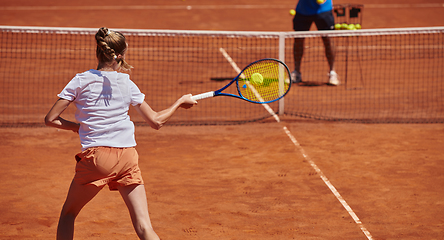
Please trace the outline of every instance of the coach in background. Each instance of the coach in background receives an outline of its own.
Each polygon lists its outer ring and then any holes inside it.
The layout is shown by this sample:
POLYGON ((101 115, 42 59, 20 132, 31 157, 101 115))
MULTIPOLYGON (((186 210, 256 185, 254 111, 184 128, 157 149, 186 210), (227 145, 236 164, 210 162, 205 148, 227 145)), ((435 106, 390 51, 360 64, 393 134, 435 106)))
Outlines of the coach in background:
MULTIPOLYGON (((334 17, 332 12, 333 6, 332 0, 299 0, 296 9, 296 13, 293 19, 293 29, 296 31, 309 31, 312 23, 314 22, 318 30, 334 30, 334 17)), ((323 45, 324 43, 326 57, 330 68, 329 77, 329 84, 336 86, 340 84, 337 74, 334 69, 335 55, 335 51, 334 46, 329 37, 322 37, 323 45)), ((295 70, 291 73, 292 81, 295 83, 302 83, 301 70, 300 70, 304 47, 304 38, 295 38, 293 51, 294 51, 295 70)))

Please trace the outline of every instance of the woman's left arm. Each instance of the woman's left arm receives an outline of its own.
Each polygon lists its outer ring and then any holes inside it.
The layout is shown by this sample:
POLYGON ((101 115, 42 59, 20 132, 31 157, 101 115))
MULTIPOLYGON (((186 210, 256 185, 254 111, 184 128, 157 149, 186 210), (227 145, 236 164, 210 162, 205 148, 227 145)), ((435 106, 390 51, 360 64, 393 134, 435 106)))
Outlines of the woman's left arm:
POLYGON ((80 125, 80 124, 70 121, 64 119, 60 117, 64 110, 68 107, 71 102, 65 99, 59 98, 48 113, 45 118, 45 125, 61 129, 68 130, 78 133, 80 125))

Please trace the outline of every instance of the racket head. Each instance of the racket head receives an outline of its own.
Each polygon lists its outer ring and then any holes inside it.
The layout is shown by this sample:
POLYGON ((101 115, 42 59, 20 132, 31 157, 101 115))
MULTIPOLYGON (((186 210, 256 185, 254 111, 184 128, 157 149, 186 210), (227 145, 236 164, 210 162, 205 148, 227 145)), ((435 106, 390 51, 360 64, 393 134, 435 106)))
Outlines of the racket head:
POLYGON ((253 62, 245 67, 237 77, 236 82, 239 96, 243 99, 250 102, 263 104, 266 103, 270 103, 278 100, 285 96, 289 91, 291 87, 291 81, 290 72, 286 64, 279 60, 271 58, 266 58, 253 62), (256 77, 260 75, 260 80, 256 77))

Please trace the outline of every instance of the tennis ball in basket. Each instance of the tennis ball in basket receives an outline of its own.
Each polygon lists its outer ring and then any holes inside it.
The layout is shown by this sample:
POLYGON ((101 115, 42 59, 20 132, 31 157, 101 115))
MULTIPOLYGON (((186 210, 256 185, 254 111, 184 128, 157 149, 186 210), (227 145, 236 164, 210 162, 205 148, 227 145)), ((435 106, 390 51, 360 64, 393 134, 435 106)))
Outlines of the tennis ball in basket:
POLYGON ((256 85, 262 84, 263 82, 263 76, 259 73, 255 73, 251 75, 251 82, 256 85))
POLYGON ((337 23, 336 25, 335 23, 335 30, 340 30, 341 28, 341 24, 337 23))
POLYGON ((360 24, 355 24, 355 28, 357 29, 361 29, 362 28, 360 24))
POLYGON ((317 3, 320 5, 324 3, 324 0, 317 0, 317 3))
POLYGON ((290 15, 294 16, 296 13, 297 12, 293 9, 292 9, 289 11, 290 15))
POLYGON ((356 28, 354 24, 349 24, 347 28, 349 30, 356 30, 356 28))
POLYGON ((343 23, 342 25, 341 23, 341 27, 343 30, 347 30, 348 28, 348 24, 347 23, 343 23))

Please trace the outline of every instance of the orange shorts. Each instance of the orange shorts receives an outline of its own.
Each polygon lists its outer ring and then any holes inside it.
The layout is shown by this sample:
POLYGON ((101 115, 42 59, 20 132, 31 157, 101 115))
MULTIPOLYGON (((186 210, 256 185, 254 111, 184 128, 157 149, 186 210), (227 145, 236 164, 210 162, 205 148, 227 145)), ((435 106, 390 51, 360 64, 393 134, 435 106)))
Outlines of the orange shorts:
POLYGON ((128 148, 100 147, 92 147, 83 151, 75 156, 76 160, 77 160, 76 171, 74 178, 74 182, 81 184, 92 184, 98 187, 102 187, 108 184, 110 190, 117 190, 117 186, 126 186, 136 184, 144 184, 138 164, 138 153, 134 147, 128 148))

